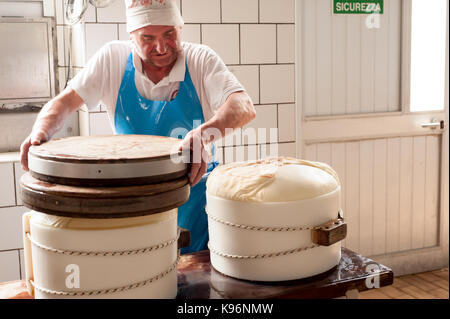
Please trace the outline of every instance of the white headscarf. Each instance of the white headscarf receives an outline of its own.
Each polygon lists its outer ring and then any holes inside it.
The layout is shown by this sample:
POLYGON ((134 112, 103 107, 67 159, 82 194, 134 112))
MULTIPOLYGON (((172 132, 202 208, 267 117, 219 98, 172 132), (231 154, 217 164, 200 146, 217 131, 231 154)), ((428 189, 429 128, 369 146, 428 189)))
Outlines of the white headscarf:
POLYGON ((185 23, 183 20, 175 0, 125 0, 126 7, 127 31, 129 33, 143 27, 150 25, 181 26, 185 23))

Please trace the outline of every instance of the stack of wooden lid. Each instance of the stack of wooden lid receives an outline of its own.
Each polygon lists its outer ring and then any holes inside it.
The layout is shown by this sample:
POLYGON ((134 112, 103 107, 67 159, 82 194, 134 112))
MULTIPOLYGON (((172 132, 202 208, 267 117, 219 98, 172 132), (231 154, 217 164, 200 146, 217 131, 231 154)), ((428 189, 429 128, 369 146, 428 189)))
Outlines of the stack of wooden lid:
POLYGON ((84 136, 56 139, 38 146, 32 146, 29 151, 29 172, 21 177, 21 196, 25 206, 38 211, 54 215, 81 218, 119 218, 140 216, 163 212, 180 206, 188 200, 190 191, 187 175, 189 170, 188 159, 178 149, 179 139, 165 137, 141 135, 110 135, 106 136, 84 136))

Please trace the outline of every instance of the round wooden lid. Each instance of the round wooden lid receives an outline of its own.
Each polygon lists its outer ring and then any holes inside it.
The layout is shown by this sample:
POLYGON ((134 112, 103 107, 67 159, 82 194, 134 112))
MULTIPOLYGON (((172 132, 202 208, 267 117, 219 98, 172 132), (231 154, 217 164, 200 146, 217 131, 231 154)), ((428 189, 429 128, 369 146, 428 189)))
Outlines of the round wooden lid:
POLYGON ((29 172, 21 176, 20 185, 21 198, 25 206, 37 211, 54 215, 61 216, 83 218, 118 218, 142 216, 166 211, 180 206, 188 200, 190 192, 188 179, 184 177, 174 180, 157 184, 122 187, 78 187, 44 182, 33 177, 29 172))
POLYGON ((106 186, 139 185, 175 179, 187 175, 189 169, 188 164, 189 158, 177 150, 181 140, 175 138, 144 135, 107 135, 103 136, 79 136, 52 140, 37 146, 30 147, 28 156, 29 168, 32 175, 40 180, 62 184, 80 186, 106 186))

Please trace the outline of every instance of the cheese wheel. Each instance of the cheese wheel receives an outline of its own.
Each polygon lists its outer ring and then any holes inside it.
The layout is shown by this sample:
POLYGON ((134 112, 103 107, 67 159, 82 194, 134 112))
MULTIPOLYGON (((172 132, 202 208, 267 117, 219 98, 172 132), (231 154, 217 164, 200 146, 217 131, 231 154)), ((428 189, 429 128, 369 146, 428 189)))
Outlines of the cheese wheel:
POLYGON ((211 258, 211 264, 217 271, 231 277, 256 281, 279 281, 300 279, 313 276, 327 271, 338 265, 341 255, 341 242, 328 246, 318 246, 312 242, 311 231, 315 227, 337 218, 340 210, 340 196, 341 186, 336 173, 328 164, 284 157, 253 161, 231 163, 216 168, 209 177, 207 183, 207 209, 208 215, 211 258))
POLYGON ((207 189, 209 194, 219 197, 237 201, 260 202, 283 202, 308 199, 317 197, 328 193, 337 189, 340 185, 338 177, 336 173, 331 167, 324 163, 301 160, 293 158, 281 157, 255 161, 243 162, 238 162, 220 166, 213 171, 209 177, 207 183, 207 189))
POLYGON ((163 213, 138 217, 109 219, 93 219, 60 217, 37 212, 26 213, 23 218, 24 230, 24 242, 27 247, 25 259, 28 286, 37 299, 46 298, 174 298, 177 293, 177 208, 163 213), (98 292, 117 288, 121 288, 113 292, 98 292), (166 243, 157 249, 145 250, 166 243), (88 292, 97 292, 91 295, 82 295, 88 292), (137 283, 141 285, 134 287, 129 287, 137 283))

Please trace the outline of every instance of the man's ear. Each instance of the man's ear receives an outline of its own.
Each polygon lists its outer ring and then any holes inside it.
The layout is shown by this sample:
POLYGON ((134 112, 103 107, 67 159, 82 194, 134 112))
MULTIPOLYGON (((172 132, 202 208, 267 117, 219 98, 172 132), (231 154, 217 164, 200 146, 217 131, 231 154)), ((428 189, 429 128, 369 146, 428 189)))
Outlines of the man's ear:
POLYGON ((135 39, 136 34, 135 36, 136 31, 131 31, 133 32, 130 32, 129 36, 129 40, 132 41, 136 40, 135 39))

